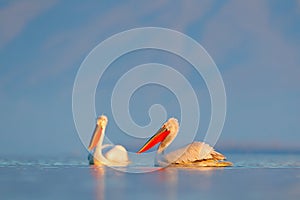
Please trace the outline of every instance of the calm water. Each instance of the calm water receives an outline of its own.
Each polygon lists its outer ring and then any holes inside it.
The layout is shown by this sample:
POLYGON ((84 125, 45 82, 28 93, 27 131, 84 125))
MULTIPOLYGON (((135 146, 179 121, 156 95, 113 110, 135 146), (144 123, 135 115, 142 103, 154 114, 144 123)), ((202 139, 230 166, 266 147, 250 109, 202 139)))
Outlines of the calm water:
POLYGON ((227 154, 227 159, 235 163, 235 167, 214 169, 209 168, 187 169, 169 168, 149 173, 134 174, 132 173, 125 173, 106 167, 95 168, 87 165, 86 158, 66 159, 61 160, 47 159, 42 160, 28 159, 17 159, 13 160, 0 158, 0 199, 114 199, 211 199, 295 199, 300 200, 300 154, 227 154))

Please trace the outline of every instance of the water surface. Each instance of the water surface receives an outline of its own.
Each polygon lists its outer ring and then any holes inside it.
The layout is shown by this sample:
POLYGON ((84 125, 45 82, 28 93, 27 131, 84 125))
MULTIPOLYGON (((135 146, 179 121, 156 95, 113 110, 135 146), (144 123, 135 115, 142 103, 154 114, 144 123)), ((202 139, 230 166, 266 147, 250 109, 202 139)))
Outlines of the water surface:
MULTIPOLYGON (((175 168, 167 168, 149 173, 124 173, 108 167, 96 167, 88 166, 85 158, 49 159, 51 158, 37 159, 12 159, 0 158, 0 199, 117 199, 197 199, 300 199, 300 155, 296 154, 227 154, 228 160, 233 161, 235 165, 227 168, 187 168, 183 169, 175 168)), ((141 167, 131 165, 130 168, 141 170, 141 167)), ((152 166, 147 166, 154 170, 159 169, 152 166)))

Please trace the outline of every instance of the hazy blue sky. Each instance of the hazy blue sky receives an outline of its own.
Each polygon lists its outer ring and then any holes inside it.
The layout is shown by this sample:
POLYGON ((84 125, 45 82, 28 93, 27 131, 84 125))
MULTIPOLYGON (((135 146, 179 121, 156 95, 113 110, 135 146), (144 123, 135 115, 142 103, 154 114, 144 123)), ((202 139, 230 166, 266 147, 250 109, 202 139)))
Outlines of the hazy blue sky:
MULTIPOLYGON (((63 1, 54 0, 42 1, 36 0, 4 1, 0 5, 0 154, 26 154, 30 155, 41 154, 72 154, 76 155, 87 154, 77 135, 72 116, 72 92, 74 80, 81 63, 90 51, 100 42, 112 35, 135 27, 154 26, 169 28, 185 33, 200 43, 214 59, 223 77, 227 93, 228 107, 227 116, 222 135, 218 142, 218 148, 237 147, 300 148, 300 30, 300 1, 240 1, 236 0, 229 1, 132 1, 115 3, 108 1, 63 1)), ((97 114, 105 113, 111 117, 108 99, 112 88, 118 77, 132 65, 156 61, 170 64, 187 75, 183 62, 166 53, 150 51, 132 53, 116 61, 99 84, 96 97, 97 114)), ((140 124, 147 123, 149 106, 154 103, 167 104, 168 116, 177 116, 179 111, 178 104, 172 95, 164 88, 149 85, 142 88, 133 96, 131 107, 132 117, 140 124)), ((199 81, 199 77, 190 74, 189 79, 196 89, 198 97, 203 98, 203 125, 198 135, 205 134, 209 117, 209 102, 203 81, 199 81)), ((115 143, 122 143, 129 149, 134 151, 145 141, 137 139, 133 142, 114 126, 113 118, 109 123, 111 138, 115 143)))

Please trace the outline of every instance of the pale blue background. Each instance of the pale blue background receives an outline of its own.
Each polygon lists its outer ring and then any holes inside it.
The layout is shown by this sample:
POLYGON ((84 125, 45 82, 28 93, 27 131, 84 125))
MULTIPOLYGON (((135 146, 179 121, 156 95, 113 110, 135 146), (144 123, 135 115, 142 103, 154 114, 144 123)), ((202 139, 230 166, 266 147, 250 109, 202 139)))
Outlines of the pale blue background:
MULTIPOLYGON (((218 149, 253 150, 299 150, 300 130, 299 126, 300 120, 300 2, 296 1, 181 1, 133 1, 113 3, 108 1, 63 1, 54 0, 44 1, 7 1, 0 2, 0 155, 85 155, 86 152, 77 135, 72 116, 72 92, 74 79, 81 63, 87 54, 100 42, 112 35, 131 28, 147 26, 156 26, 168 28, 183 32, 202 44, 215 61, 223 77, 227 93, 228 103, 227 118, 223 132, 218 142, 218 149)), ((156 61, 171 65, 187 76, 197 91, 198 97, 203 98, 201 105, 203 125, 199 133, 199 140, 205 132, 209 118, 209 100, 204 84, 186 63, 170 54, 154 51, 132 53, 114 63, 98 87, 96 98, 98 115, 104 113, 111 117, 108 98, 113 85, 118 77, 133 65, 156 61)), ((175 97, 165 89, 157 86, 144 86, 132 98, 131 113, 136 122, 144 125, 148 123, 147 110, 152 103, 160 103, 166 106, 169 116, 180 116, 175 97)), ((114 121, 110 120, 111 139, 115 142, 124 144, 129 150, 135 151, 145 140, 132 140, 115 127, 114 121)))

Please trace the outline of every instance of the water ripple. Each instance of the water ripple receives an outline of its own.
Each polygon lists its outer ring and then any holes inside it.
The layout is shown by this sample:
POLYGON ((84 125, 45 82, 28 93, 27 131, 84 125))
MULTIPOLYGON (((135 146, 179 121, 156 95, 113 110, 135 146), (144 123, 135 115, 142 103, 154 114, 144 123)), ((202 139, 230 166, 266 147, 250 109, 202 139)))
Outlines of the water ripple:
MULTIPOLYGON (((300 155, 296 154, 227 154, 228 160, 233 162, 234 166, 228 169, 255 168, 300 168, 300 155)), ((52 168, 56 168, 79 167, 88 167, 88 163, 86 158, 65 159, 43 158, 45 159, 14 159, 0 158, 0 168, 4 168, 9 167, 9 168, 18 167, 29 167, 52 168)), ((153 167, 152 163, 148 161, 147 166, 137 162, 134 162, 128 167, 132 168, 149 167, 153 167)))

